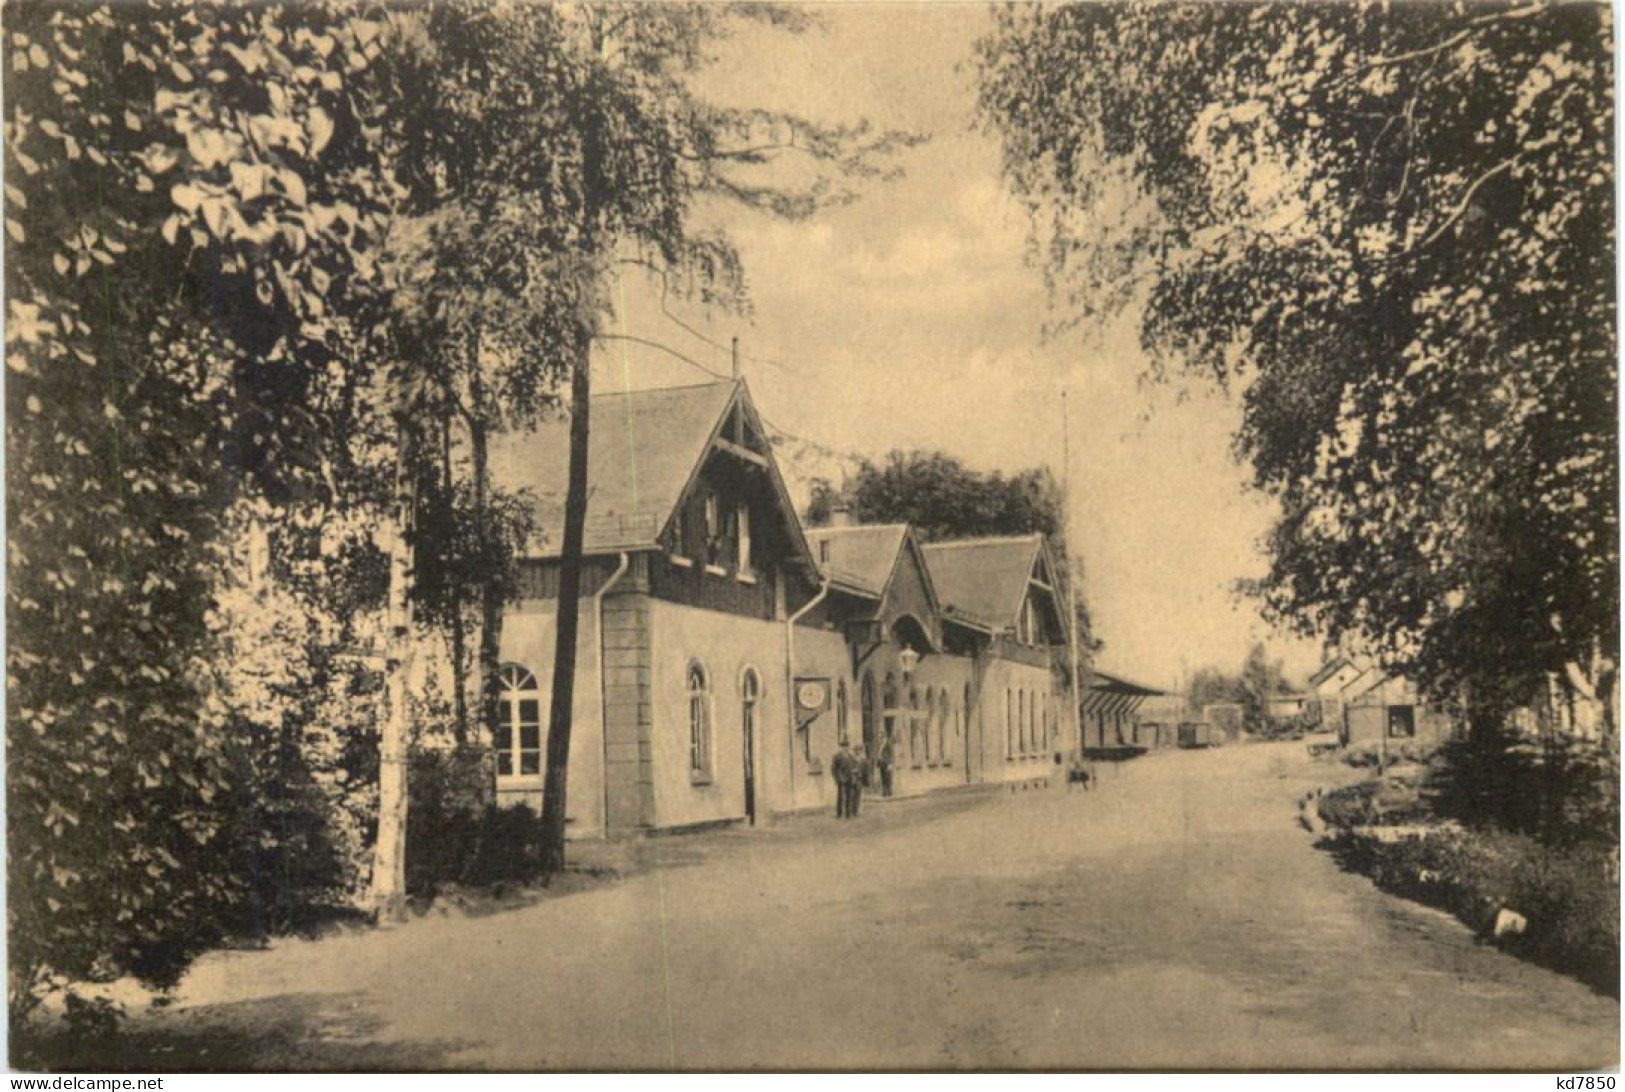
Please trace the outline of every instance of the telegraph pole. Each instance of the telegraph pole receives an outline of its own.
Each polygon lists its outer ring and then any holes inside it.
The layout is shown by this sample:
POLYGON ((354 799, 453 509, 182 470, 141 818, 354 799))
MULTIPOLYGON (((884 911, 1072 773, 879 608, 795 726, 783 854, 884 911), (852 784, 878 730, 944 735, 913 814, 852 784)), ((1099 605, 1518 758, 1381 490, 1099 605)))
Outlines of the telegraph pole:
POLYGON ((1081 679, 1079 663, 1075 577, 1071 555, 1076 545, 1072 536, 1070 514, 1071 497, 1070 488, 1070 455, 1067 389, 1063 387, 1061 397, 1063 440, 1063 531, 1067 544, 1067 594, 1070 670, 1072 683, 1071 718, 1080 759, 1083 755, 1085 742, 1081 717, 1081 679))

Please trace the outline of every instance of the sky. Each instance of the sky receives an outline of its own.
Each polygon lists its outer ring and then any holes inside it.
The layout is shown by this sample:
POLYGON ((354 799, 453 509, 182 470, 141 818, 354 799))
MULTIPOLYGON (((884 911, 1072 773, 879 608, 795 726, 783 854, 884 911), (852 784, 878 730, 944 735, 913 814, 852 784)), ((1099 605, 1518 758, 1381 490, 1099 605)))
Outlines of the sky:
MULTIPOLYGON (((883 457, 892 448, 942 450, 985 472, 1045 465, 1068 480, 1070 537, 1085 566, 1085 593, 1104 646, 1097 667, 1168 688, 1201 666, 1238 667, 1253 642, 1263 640, 1299 682, 1318 664, 1317 647, 1273 631, 1231 591, 1236 579, 1263 573, 1259 542, 1273 511, 1267 499, 1245 489, 1246 471, 1230 454, 1239 410, 1215 392, 1145 385, 1134 315, 1045 339, 1050 303, 1039 271, 1028 263, 1026 215, 1002 186, 998 138, 976 128, 972 44, 992 23, 986 4, 932 3, 819 5, 825 27, 799 35, 752 30, 722 44, 703 86, 719 100, 787 109, 828 123, 866 118, 877 126, 929 133, 930 141, 901 155, 902 180, 864 185, 860 201, 794 224, 733 210, 716 213, 741 250, 753 312, 745 319, 677 301, 667 305, 698 337, 662 314, 656 293, 634 276, 626 280, 618 320, 624 333, 655 340, 718 372, 729 372, 729 338, 740 338, 743 376, 769 425, 847 456, 883 457), (1062 391, 1067 391, 1071 462, 1063 458, 1062 391)), ((694 365, 653 349, 612 341, 598 360, 598 389, 658 387, 707 379, 694 365)), ((792 482, 839 473, 838 463, 809 445, 787 443, 778 457, 792 482)))

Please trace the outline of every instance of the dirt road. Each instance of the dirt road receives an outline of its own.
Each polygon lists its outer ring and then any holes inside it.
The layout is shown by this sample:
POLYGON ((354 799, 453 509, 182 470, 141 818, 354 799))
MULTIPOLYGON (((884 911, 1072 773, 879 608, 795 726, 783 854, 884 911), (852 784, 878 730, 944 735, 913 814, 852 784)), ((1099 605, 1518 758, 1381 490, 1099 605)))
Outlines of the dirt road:
POLYGON ((871 807, 854 823, 806 817, 771 830, 718 832, 643 843, 649 870, 622 882, 481 917, 428 918, 393 930, 208 957, 189 975, 175 1006, 140 1022, 147 1042, 211 1043, 202 1065, 441 1068, 1387 1068, 1533 1068, 1557 1071, 1617 1064, 1619 1005, 1573 981, 1484 947, 1449 917, 1381 894, 1363 878, 1342 873, 1295 823, 1294 799, 1330 772, 1310 764, 1298 744, 1159 754, 1107 772, 1098 792, 987 793, 871 807))

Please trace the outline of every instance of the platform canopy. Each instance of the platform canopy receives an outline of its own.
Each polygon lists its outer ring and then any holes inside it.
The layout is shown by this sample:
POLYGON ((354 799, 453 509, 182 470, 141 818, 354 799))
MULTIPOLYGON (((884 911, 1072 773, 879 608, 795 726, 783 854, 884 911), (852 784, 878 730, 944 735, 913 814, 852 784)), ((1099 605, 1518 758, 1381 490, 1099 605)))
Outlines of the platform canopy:
POLYGON ((1082 707, 1084 712, 1091 715, 1103 714, 1109 717, 1132 714, 1147 698, 1168 695, 1169 691, 1133 682, 1123 677, 1092 669, 1082 696, 1082 707))

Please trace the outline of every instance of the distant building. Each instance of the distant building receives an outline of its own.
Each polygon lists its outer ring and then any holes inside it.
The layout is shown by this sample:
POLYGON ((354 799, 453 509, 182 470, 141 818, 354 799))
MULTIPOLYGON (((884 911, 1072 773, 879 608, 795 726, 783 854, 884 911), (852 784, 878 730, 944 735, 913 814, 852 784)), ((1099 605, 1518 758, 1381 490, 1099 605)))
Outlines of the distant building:
POLYGON ((1390 675, 1373 666, 1346 688, 1342 694, 1344 714, 1340 739, 1346 745, 1381 744, 1382 740, 1436 743, 1449 739, 1454 729, 1453 719, 1438 706, 1423 701, 1413 683, 1403 677, 1390 675))
POLYGON ((1269 720, 1288 720, 1301 715, 1308 709, 1315 705, 1315 696, 1311 694, 1279 694, 1270 696, 1265 700, 1264 713, 1269 720))
POLYGON ((1328 729, 1334 729, 1341 725, 1343 717, 1342 690, 1364 673, 1365 668, 1357 664, 1351 657, 1337 654, 1330 657, 1309 679, 1321 724, 1328 729))
POLYGON ((1369 657, 1341 653, 1331 657, 1309 680, 1315 689, 1323 726, 1336 732, 1343 745, 1380 744, 1384 739, 1438 742, 1449 737, 1455 728, 1453 720, 1440 706, 1422 701, 1416 686, 1410 680, 1384 671, 1369 657))

